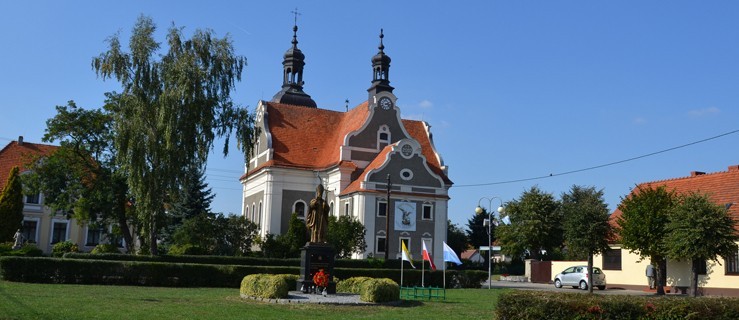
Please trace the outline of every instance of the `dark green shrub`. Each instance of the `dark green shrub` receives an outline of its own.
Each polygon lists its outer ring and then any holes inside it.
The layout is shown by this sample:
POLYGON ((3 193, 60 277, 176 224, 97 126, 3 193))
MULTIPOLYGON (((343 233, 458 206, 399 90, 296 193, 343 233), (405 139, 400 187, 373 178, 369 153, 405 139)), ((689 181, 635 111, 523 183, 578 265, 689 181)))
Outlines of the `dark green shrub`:
POLYGON ((183 263, 209 264, 230 265, 278 266, 300 266, 300 259, 280 259, 268 258, 246 257, 222 256, 208 256, 186 255, 167 255, 151 256, 146 254, 142 255, 123 254, 119 253, 115 254, 106 254, 92 255, 84 253, 66 253, 63 258, 74 259, 89 259, 102 260, 125 261, 139 261, 160 262, 183 263))
POLYGON ((348 293, 359 294, 361 291, 361 287, 363 283, 369 280, 374 279, 369 277, 353 277, 337 282, 336 287, 336 292, 348 293))
POLYGON ((120 253, 120 252, 117 246, 112 244, 99 244, 89 253, 96 255, 107 253, 120 253))
POLYGON ((59 242, 58 242, 52 246, 52 255, 56 257, 60 257, 66 253, 73 252, 78 252, 79 250, 77 244, 73 242, 68 240, 69 241, 59 242))
POLYGON ((207 250, 199 246, 190 244, 183 245, 172 245, 169 249, 169 254, 177 256, 178 255, 208 255, 207 250))
POLYGON ((46 283, 87 284, 120 285, 159 286, 176 287, 238 287, 244 276, 251 274, 299 274, 299 267, 215 265, 148 262, 85 260, 72 259, 19 257, 0 257, 0 275, 4 280, 22 282, 46 283))
POLYGON ((32 257, 43 256, 43 251, 37 248, 35 244, 29 243, 24 244, 20 249, 14 250, 11 247, 15 244, 11 242, 0 243, 0 256, 25 256, 32 257))
POLYGON ((278 298, 286 298, 290 289, 289 283, 285 275, 257 274, 252 274, 244 277, 241 282, 240 293, 243 297, 253 297, 273 299, 278 298))
POLYGON ((498 300, 495 315, 499 319, 652 319, 727 319, 739 319, 739 298, 719 298, 709 297, 693 298, 664 296, 660 297, 650 296, 591 295, 575 293, 517 291, 502 293, 498 300))
POLYGON ((371 279, 362 283, 360 291, 360 300, 367 302, 379 302, 377 303, 395 301, 399 300, 400 286, 391 279, 383 278, 381 279, 371 279))

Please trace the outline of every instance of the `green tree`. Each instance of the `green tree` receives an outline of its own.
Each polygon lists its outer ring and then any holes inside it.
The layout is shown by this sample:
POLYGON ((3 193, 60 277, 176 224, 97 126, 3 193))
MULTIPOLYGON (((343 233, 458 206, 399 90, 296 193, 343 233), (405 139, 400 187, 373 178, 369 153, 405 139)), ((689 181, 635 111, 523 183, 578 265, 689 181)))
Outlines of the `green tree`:
POLYGON ((593 290, 592 281, 593 255, 604 252, 609 249, 609 243, 612 233, 607 205, 603 197, 603 190, 597 190, 593 187, 585 187, 573 185, 568 193, 563 193, 561 197, 561 209, 564 220, 564 230, 566 247, 573 253, 587 256, 588 266, 588 289, 591 294, 593 290))
MULTIPOLYGON (((489 218, 488 217, 487 209, 483 208, 483 212, 481 214, 473 213, 472 217, 468 219, 467 224, 467 228, 466 232, 469 243, 476 249, 482 246, 489 246, 488 227, 483 225, 484 220, 489 218)), ((493 242, 495 239, 494 237, 495 233, 494 229, 495 227, 493 224, 491 231, 492 233, 491 238, 493 242)))
POLYGON ((636 190, 626 197, 621 199, 621 203, 618 207, 622 214, 617 221, 618 226, 616 231, 620 236, 623 247, 638 254, 642 259, 649 258, 651 263, 655 268, 655 276, 657 287, 657 294, 664 294, 663 284, 665 275, 667 246, 665 240, 670 213, 673 209, 677 198, 673 191, 669 191, 663 186, 655 187, 639 185, 636 190))
POLYGON ((92 60, 92 67, 103 80, 114 78, 122 87, 122 93, 113 93, 115 105, 112 109, 115 135, 115 145, 118 152, 117 162, 126 173, 127 183, 135 201, 136 211, 144 222, 141 227, 147 235, 151 255, 158 255, 157 239, 163 215, 172 195, 177 193, 191 166, 201 167, 206 162, 216 137, 225 137, 223 154, 227 154, 230 132, 234 131, 247 160, 253 139, 253 119, 244 108, 238 108, 231 102, 230 93, 241 76, 246 59, 235 54, 230 37, 218 38, 209 30, 196 30, 191 39, 184 38, 181 27, 170 26, 167 36, 167 53, 159 54, 161 44, 153 39, 156 27, 151 18, 140 16, 133 28, 129 43, 130 52, 124 52, 117 34, 108 39, 108 50, 92 60))
MULTIPOLYGON (((171 208, 167 212, 166 221, 161 231, 161 241, 166 245, 173 243, 172 237, 183 224, 188 220, 199 216, 208 217, 207 221, 215 221, 216 216, 211 213, 210 205, 215 196, 212 194, 212 190, 205 181, 204 173, 202 168, 191 167, 182 183, 180 192, 173 197, 171 208)), ((181 245, 185 243, 178 243, 181 245)))
POLYGON ((230 215, 226 216, 218 214, 215 221, 215 229, 218 230, 215 241, 216 247, 212 254, 223 255, 244 256, 250 253, 254 242, 258 235, 258 226, 254 223, 248 220, 243 216, 230 215))
POLYGON ((448 220, 447 229, 447 245, 455 251, 460 258, 462 253, 467 249, 469 245, 467 236, 464 231, 459 228, 458 225, 452 223, 451 220, 448 220))
POLYGON ((338 218, 332 215, 329 215, 327 237, 327 242, 334 246, 338 258, 351 258, 353 253, 364 253, 367 247, 365 238, 366 230, 362 223, 350 216, 341 216, 338 218))
POLYGON ((504 254, 515 257, 523 256, 528 251, 532 259, 543 259, 542 251, 549 253, 556 252, 562 247, 564 238, 562 225, 563 219, 562 214, 559 209, 560 203, 549 193, 543 192, 535 186, 523 193, 519 199, 506 203, 505 213, 510 219, 510 224, 498 226, 496 230, 497 239, 501 245, 501 250, 504 254))
POLYGON ((12 168, 8 177, 5 185, 0 196, 0 242, 13 240, 13 236, 21 226, 23 219, 23 187, 19 175, 19 169, 17 166, 12 168))
POLYGON ((698 265, 708 260, 718 261, 718 256, 730 256, 736 253, 738 249, 736 242, 739 241, 739 236, 736 232, 736 222, 728 213, 727 208, 713 203, 708 195, 692 192, 686 195, 679 195, 677 204, 669 217, 665 242, 668 257, 673 259, 690 261, 692 266, 691 289, 692 296, 696 297, 698 293, 698 265))
POLYGON ((112 117, 107 109, 86 110, 77 106, 72 100, 67 105, 56 107, 57 114, 45 122, 47 126, 42 140, 46 142, 60 141, 60 147, 53 153, 42 158, 31 159, 27 166, 31 172, 23 176, 24 184, 29 191, 44 193, 45 204, 55 212, 62 212, 76 219, 80 224, 115 225, 115 234, 107 239, 123 237, 130 253, 133 249, 133 236, 130 225, 137 225, 131 210, 127 186, 124 177, 115 164, 116 153, 113 147, 112 117))

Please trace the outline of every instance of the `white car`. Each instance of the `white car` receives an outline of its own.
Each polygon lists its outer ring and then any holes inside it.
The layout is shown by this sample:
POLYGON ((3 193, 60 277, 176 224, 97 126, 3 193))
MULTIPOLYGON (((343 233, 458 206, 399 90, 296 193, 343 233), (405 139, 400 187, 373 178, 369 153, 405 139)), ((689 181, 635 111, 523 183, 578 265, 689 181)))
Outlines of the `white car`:
MULTIPOLYGON (((555 288, 560 288, 563 286, 570 286, 584 290, 588 290, 588 277, 587 266, 571 266, 555 276, 554 281, 555 288)), ((598 288, 600 290, 604 290, 606 287, 606 277, 600 268, 594 267, 593 270, 593 286, 598 288)))

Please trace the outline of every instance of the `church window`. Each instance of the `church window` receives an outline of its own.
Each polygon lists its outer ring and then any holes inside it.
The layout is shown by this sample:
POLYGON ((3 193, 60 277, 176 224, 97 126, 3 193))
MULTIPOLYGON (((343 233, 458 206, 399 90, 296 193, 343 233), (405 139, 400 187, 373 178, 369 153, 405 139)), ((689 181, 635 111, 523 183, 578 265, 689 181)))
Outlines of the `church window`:
POLYGON ((306 204, 303 200, 299 200, 294 203, 293 208, 293 213, 297 213, 298 218, 304 219, 305 218, 306 210, 306 204))
POLYGON ((259 205, 259 209, 257 213, 256 221, 257 225, 259 225, 261 224, 262 212, 262 202, 260 201, 259 205))
POLYGON ((433 220, 433 205, 431 204, 423 204, 422 215, 422 220, 433 220))
POLYGON ((344 215, 349 216, 352 214, 351 206, 351 202, 350 201, 346 201, 344 204, 344 215))
POLYGON ((386 241, 386 237, 384 236, 378 236, 380 235, 376 236, 376 243, 375 252, 378 253, 385 253, 386 241))
POLYGON ((385 217, 387 214, 387 201, 382 200, 378 202, 377 211, 377 217, 385 217))
POLYGON ((410 247, 411 242, 411 238, 409 237, 400 237, 399 239, 398 246, 399 244, 398 251, 398 252, 402 252, 402 244, 400 243, 405 243, 406 247, 410 253, 411 251, 412 253, 411 245, 410 247))
POLYGON ((378 150, 380 150, 390 144, 391 137, 389 129, 390 128, 386 125, 382 125, 378 130, 377 138, 378 140, 378 150))
POLYGON ((329 214, 333 216, 334 214, 334 202, 332 202, 334 201, 330 202, 329 207, 330 211, 329 209, 329 214))
POLYGON ((412 179, 413 177, 413 172, 409 169, 403 169, 400 171, 400 175, 403 180, 407 181, 412 179))

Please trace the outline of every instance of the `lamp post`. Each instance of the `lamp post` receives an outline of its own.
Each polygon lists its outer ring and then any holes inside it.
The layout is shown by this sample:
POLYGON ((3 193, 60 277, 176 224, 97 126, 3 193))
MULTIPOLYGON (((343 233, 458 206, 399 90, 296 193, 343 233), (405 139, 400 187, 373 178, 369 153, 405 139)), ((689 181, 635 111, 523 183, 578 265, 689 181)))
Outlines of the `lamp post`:
POLYGON ((484 221, 483 226, 487 225, 488 229, 487 231, 488 235, 488 284, 489 290, 491 287, 491 254, 492 250, 491 231, 491 226, 494 222, 493 212, 492 207, 492 203, 495 198, 500 202, 500 206, 496 209, 499 214, 504 213, 504 209, 502 200, 498 197, 493 197, 489 198, 487 197, 483 197, 478 201, 478 205, 475 210, 476 214, 482 214, 485 209, 479 204, 484 200, 488 200, 488 208, 491 210, 487 210, 489 217, 484 221))
POLYGON ((387 261, 389 257, 389 251, 390 231, 389 227, 390 223, 390 198, 392 183, 390 178, 390 174, 387 174, 387 192, 386 213, 385 211, 386 217, 386 231, 385 254, 385 260, 387 261))

